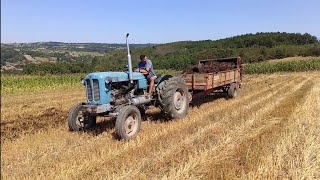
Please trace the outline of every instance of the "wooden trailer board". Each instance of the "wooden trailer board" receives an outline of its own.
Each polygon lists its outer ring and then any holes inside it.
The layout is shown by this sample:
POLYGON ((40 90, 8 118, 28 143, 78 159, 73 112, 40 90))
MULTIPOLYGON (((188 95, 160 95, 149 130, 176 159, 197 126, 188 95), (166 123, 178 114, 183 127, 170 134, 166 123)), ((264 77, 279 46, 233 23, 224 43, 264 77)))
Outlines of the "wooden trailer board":
POLYGON ((193 72, 187 71, 189 72, 183 74, 182 76, 187 84, 189 91, 192 96, 192 99, 211 93, 217 90, 222 90, 225 92, 227 92, 231 85, 234 84, 239 88, 241 87, 242 75, 241 60, 239 56, 234 58, 224 58, 216 59, 200 60, 197 68, 201 71, 199 72, 193 72), (230 66, 224 67, 227 70, 221 71, 219 69, 219 67, 212 67, 215 66, 219 66, 219 63, 224 64, 230 63, 230 66), (205 69, 206 72, 200 72, 205 69), (214 72, 209 72, 212 70, 214 72))

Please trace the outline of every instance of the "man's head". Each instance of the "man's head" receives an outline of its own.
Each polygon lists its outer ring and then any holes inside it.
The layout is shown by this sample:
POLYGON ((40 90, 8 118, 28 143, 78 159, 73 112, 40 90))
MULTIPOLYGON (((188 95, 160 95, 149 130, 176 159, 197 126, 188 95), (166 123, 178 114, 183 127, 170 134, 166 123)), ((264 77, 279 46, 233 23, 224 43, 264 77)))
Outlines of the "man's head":
POLYGON ((140 56, 140 60, 146 62, 147 60, 147 56, 143 54, 141 55, 140 56))

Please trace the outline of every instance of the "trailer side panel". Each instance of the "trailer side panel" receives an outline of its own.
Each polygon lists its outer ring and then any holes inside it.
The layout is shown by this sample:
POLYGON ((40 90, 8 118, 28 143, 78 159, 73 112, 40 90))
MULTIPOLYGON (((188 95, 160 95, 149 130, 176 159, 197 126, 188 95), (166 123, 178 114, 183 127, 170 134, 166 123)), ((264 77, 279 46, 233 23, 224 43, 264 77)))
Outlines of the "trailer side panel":
POLYGON ((240 86, 242 78, 241 75, 241 68, 240 57, 235 57, 237 58, 227 58, 219 59, 207 60, 203 60, 199 61, 199 66, 203 65, 203 64, 221 60, 224 62, 228 62, 228 60, 229 60, 235 64, 235 68, 224 71, 215 72, 201 73, 187 73, 182 75, 182 76, 187 84, 189 90, 193 97, 191 98, 193 99, 197 97, 203 96, 208 94, 216 90, 222 89, 227 87, 231 85, 233 83, 235 83, 240 86))

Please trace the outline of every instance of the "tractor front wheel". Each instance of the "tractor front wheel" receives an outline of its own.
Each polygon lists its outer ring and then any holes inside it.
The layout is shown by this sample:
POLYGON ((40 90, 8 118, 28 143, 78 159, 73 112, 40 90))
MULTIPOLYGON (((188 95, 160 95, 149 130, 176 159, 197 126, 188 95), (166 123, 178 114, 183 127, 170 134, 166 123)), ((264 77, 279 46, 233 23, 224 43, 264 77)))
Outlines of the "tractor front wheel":
POLYGON ((93 116, 88 114, 84 114, 82 110, 82 104, 80 103, 75 105, 69 110, 68 117, 68 122, 69 130, 72 131, 78 131, 85 130, 90 128, 96 124, 96 116, 93 116))
POLYGON ((141 122, 141 114, 138 108, 137 107, 132 105, 128 105, 120 109, 119 113, 116 119, 115 130, 120 139, 128 140, 133 138, 140 130, 141 122))

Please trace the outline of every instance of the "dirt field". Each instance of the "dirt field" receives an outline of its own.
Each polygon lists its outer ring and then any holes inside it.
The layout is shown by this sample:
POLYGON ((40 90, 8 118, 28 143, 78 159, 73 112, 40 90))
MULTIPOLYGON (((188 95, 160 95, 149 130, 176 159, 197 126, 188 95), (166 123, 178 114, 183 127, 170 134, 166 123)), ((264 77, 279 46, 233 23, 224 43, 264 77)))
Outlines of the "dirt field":
POLYGON ((267 75, 252 75, 244 77, 244 82, 240 97, 228 100, 223 95, 213 95, 195 102, 186 118, 176 121, 164 121, 161 115, 157 109, 148 110, 148 119, 142 123, 141 132, 137 138, 128 142, 114 140, 114 120, 100 118, 96 128, 86 133, 72 133, 68 131, 66 121, 68 109, 74 104, 84 100, 84 89, 58 90, 35 94, 29 93, 17 95, 7 95, 2 97, 1 112, 1 179, 134 179, 178 179, 218 179, 232 179, 236 178, 245 179, 320 179, 320 72, 310 72, 306 73, 286 73, 267 75))

